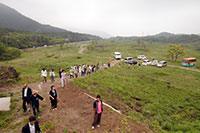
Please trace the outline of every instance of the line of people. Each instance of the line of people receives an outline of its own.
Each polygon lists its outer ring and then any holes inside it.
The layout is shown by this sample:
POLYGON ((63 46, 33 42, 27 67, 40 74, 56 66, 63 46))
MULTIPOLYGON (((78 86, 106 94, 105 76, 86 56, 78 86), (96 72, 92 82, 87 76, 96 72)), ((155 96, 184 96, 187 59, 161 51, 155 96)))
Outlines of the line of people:
MULTIPOLYGON (((39 103, 40 99, 41 101, 45 101, 45 100, 42 96, 37 93, 39 92, 35 90, 31 91, 33 90, 26 84, 25 84, 22 90, 23 108, 24 112, 29 111, 27 112, 31 112, 31 106, 33 111, 33 116, 31 116, 29 117, 29 121, 22 129, 22 133, 33 133, 37 132, 41 133, 41 132, 39 125, 37 120, 36 122, 36 115, 39 119, 40 118, 39 114, 40 112, 39 103)), ((99 69, 100 69, 99 64, 99 63, 96 65, 79 65, 71 66, 70 71, 70 79, 73 78, 78 78, 79 76, 83 76, 91 74, 99 69)), ((92 124, 92 129, 96 128, 95 127, 95 126, 100 127, 101 116, 103 111, 103 103, 101 99, 100 95, 97 95, 95 102, 93 104, 94 116, 94 120, 92 124)), ((49 97, 51 105, 51 109, 53 110, 57 110, 58 97, 57 92, 54 85, 50 86, 49 97)), ((59 76, 61 80, 61 84, 62 88, 64 88, 66 83, 66 74, 65 70, 61 69, 59 69, 59 76)), ((41 74, 42 79, 43 83, 46 83, 47 81, 47 73, 46 69, 42 69, 41 74)), ((52 69, 49 74, 50 78, 51 78, 51 82, 54 82, 55 80, 55 75, 56 77, 54 70, 52 69)), ((104 68, 105 64, 104 65, 103 63, 102 68, 104 68)), ((108 63, 109 68, 110 67, 110 63, 108 63)))
POLYGON ((77 65, 71 66, 70 71, 70 79, 75 78, 77 78, 83 76, 88 75, 98 70, 99 68, 99 63, 96 65, 87 65, 81 64, 83 65, 77 65))

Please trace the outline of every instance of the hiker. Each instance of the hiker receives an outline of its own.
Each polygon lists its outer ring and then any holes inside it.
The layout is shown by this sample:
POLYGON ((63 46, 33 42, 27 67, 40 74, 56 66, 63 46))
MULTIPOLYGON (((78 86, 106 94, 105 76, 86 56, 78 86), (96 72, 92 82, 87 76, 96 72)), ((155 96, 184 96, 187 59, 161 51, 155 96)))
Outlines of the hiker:
POLYGON ((31 116, 29 117, 29 121, 22 129, 22 133, 42 133, 39 126, 38 121, 36 121, 36 117, 35 116, 31 116))
POLYGON ((96 71, 100 70, 99 69, 99 63, 97 63, 96 67, 96 71))
POLYGON ((92 125, 92 129, 94 129, 97 124, 97 127, 100 127, 101 116, 103 111, 103 103, 101 99, 100 95, 98 95, 96 96, 96 100, 93 104, 94 116, 94 121, 92 125))
POLYGON ((70 73, 70 79, 74 78, 74 74, 73 69, 71 66, 70 73))
POLYGON ((78 78, 78 68, 76 66, 74 72, 76 78, 78 78))
POLYGON ((30 101, 32 93, 31 87, 30 89, 27 84, 24 84, 24 86, 22 90, 23 107, 25 113, 27 111, 26 102, 28 106, 28 112, 30 112, 30 101))
MULTIPOLYGON (((34 91, 31 97, 31 102, 34 116, 36 116, 36 111, 37 109, 37 113, 39 116, 39 111, 40 113, 39 108, 39 100, 43 100, 43 97, 40 96, 37 91, 34 91)), ((38 117, 38 118, 39 118, 40 117, 38 117)))
POLYGON ((109 61, 107 64, 110 69, 111 65, 109 61))
POLYGON ((56 81, 55 80, 55 78, 54 80, 55 76, 54 69, 52 69, 50 73, 51 81, 52 82, 56 81))
POLYGON ((43 80, 43 83, 46 83, 47 81, 47 72, 44 67, 41 72, 41 76, 43 80))
POLYGON ((138 65, 139 69, 141 66, 141 64, 139 62, 138 65))
POLYGON ((54 84, 53 86, 52 84, 51 89, 49 93, 50 100, 51 102, 51 106, 53 110, 57 110, 57 94, 54 84))
POLYGON ((61 85, 63 89, 65 87, 66 79, 66 75, 65 70, 62 70, 61 77, 61 85))
POLYGON ((59 68, 59 76, 61 79, 62 68, 59 68))
POLYGON ((119 63, 118 67, 121 68, 121 63, 119 63))
POLYGON ((81 76, 84 76, 85 70, 85 65, 83 63, 82 65, 81 69, 82 67, 81 72, 81 76))

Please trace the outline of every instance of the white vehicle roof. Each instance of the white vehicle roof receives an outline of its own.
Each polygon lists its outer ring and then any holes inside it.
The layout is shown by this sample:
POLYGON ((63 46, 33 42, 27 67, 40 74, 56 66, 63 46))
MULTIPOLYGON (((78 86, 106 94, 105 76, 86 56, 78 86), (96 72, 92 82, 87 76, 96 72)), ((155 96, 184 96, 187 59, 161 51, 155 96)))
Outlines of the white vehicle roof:
POLYGON ((146 56, 144 55, 140 55, 137 57, 142 56, 146 56))
POLYGON ((120 52, 114 52, 114 54, 120 54, 120 52))

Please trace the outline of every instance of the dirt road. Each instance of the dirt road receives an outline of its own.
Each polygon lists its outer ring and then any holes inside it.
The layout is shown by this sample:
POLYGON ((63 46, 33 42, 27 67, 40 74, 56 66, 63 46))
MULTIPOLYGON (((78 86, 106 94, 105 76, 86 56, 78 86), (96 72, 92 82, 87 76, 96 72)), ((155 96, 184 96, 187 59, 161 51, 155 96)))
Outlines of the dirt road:
POLYGON ((86 49, 89 44, 84 44, 80 46, 79 54, 83 54, 83 53, 86 49))
POLYGON ((186 67, 177 66, 173 65, 166 65, 169 67, 178 68, 192 71, 199 72, 200 72, 200 70, 190 68, 186 67))

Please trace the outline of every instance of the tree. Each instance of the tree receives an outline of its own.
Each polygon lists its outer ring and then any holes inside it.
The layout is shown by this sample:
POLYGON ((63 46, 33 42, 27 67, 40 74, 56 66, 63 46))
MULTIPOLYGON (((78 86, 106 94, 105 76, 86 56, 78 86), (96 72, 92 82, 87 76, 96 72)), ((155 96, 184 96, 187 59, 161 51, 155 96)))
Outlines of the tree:
POLYGON ((11 47, 8 47, 1 43, 0 44, 0 61, 10 60, 18 57, 21 55, 21 51, 19 49, 11 47))
POLYGON ((169 44, 168 47, 168 52, 171 58, 171 62, 172 61, 176 62, 179 56, 183 55, 184 53, 184 48, 180 45, 173 44, 169 44))

